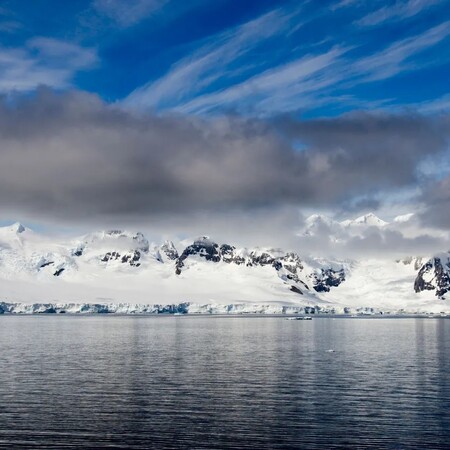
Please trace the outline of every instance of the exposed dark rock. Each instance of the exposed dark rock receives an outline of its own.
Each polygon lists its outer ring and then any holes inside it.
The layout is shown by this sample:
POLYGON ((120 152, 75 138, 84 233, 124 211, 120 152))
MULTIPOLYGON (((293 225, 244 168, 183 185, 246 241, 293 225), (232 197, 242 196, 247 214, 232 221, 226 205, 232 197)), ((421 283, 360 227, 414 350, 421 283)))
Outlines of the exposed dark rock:
MULTIPOLYGON (((203 258, 207 261, 216 262, 222 261, 231 264, 233 263, 239 265, 244 264, 249 267, 262 266, 271 266, 278 272, 278 276, 283 280, 287 282, 288 280, 301 285, 307 290, 309 290, 308 286, 300 277, 304 267, 300 257, 292 251, 281 256, 275 256, 268 251, 252 251, 245 258, 239 254, 234 246, 227 244, 218 245, 206 237, 202 237, 186 248, 176 261, 175 270, 177 275, 181 274, 186 261, 189 257, 195 255, 203 258)), ((313 288, 318 292, 328 292, 333 287, 339 286, 345 279, 345 274, 344 269, 337 270, 329 269, 323 269, 314 275, 312 279, 313 288)), ((299 287, 295 287, 300 293, 304 293, 299 287)))
POLYGON ((255 252, 251 252, 249 256, 249 261, 247 262, 247 266, 259 265, 261 266, 272 265, 276 262, 276 258, 268 253, 266 252, 259 254, 255 252))
POLYGON ((162 245, 160 249, 161 251, 169 260, 174 261, 179 258, 179 254, 176 248, 173 243, 173 242, 169 241, 165 241, 163 245, 162 245))
POLYGON ((284 268, 292 273, 297 273, 298 270, 303 270, 303 266, 300 258, 296 253, 290 252, 285 255, 282 259, 284 268))
POLYGON ((65 269, 66 268, 59 268, 61 269, 57 269, 54 273, 53 275, 56 276, 60 276, 65 269))
POLYGON ((122 255, 118 252, 114 251, 106 253, 101 260, 103 262, 107 262, 112 261, 119 260, 123 263, 127 263, 131 266, 139 267, 141 264, 137 261, 140 261, 141 257, 141 253, 138 249, 133 251, 122 255))
POLYGON ((343 269, 336 271, 330 268, 328 269, 321 269, 320 274, 316 274, 315 276, 313 288, 318 292, 329 292, 331 287, 336 287, 340 285, 345 279, 345 273, 343 269))
POLYGON ((198 239, 191 245, 187 247, 180 256, 177 261, 176 266, 176 274, 180 274, 183 266, 184 268, 184 261, 190 256, 196 255, 203 258, 207 261, 218 262, 221 260, 221 257, 218 244, 210 240, 206 236, 198 239))
POLYGON ((292 291, 298 294, 304 295, 303 294, 303 293, 299 288, 295 286, 291 286, 290 289, 292 291))
POLYGON ((50 262, 46 262, 42 264, 41 264, 39 268, 43 268, 50 265, 52 265, 55 263, 52 261, 48 261, 50 262))
POLYGON ((438 257, 434 257, 424 264, 419 271, 414 283, 414 289, 416 293, 426 290, 436 290, 435 295, 440 298, 444 299, 445 294, 450 291, 450 262, 448 256, 446 261, 438 257), (426 277, 428 281, 425 280, 426 277))
POLYGON ((222 257, 222 260, 227 263, 233 263, 239 265, 244 264, 245 262, 245 258, 236 254, 236 249, 235 247, 228 244, 222 244, 220 247, 220 253, 222 257))
POLYGON ((107 252, 101 260, 102 262, 106 262, 119 259, 121 256, 118 252, 114 251, 110 252, 107 252))

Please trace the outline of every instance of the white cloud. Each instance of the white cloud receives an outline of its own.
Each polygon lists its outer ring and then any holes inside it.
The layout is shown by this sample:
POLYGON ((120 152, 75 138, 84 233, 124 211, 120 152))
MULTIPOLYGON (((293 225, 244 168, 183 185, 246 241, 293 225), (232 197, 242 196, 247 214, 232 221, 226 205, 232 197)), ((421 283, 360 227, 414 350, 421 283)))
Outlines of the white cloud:
POLYGON ((357 219, 338 222, 326 216, 314 215, 306 219, 298 234, 298 246, 303 252, 326 257, 333 256, 341 258, 384 258, 391 259, 412 256, 428 256, 448 248, 450 241, 449 231, 431 229, 423 226, 416 214, 410 213, 395 218, 390 222, 378 226, 374 220, 366 222, 362 220, 364 216, 357 219))
POLYGON ((10 48, 0 47, 0 92, 9 92, 13 91, 24 92, 30 91, 41 85, 47 85, 58 89, 70 87, 72 78, 77 71, 89 68, 97 63, 97 55, 94 48, 84 48, 76 44, 44 37, 37 37, 28 41, 23 48, 10 48))
POLYGON ((391 5, 384 6, 368 14, 357 21, 356 24, 364 27, 380 25, 390 21, 401 20, 414 16, 433 6, 447 2, 444 0, 407 0, 405 1, 398 1, 391 5))
MULTIPOLYGON (((373 54, 353 61, 347 55, 348 49, 334 48, 324 53, 316 55, 309 55, 284 65, 273 68, 229 88, 200 96, 175 108, 179 112, 201 114, 219 107, 230 107, 251 108, 251 112, 264 115, 318 106, 325 102, 329 106, 340 102, 357 103, 357 99, 347 98, 342 95, 336 96, 332 93, 336 88, 345 90, 356 85, 389 78, 399 74, 419 68, 411 62, 411 58, 441 42, 450 35, 450 22, 445 22, 418 35, 400 40, 373 54)), ((423 62, 420 68, 426 67, 427 63, 423 62)), ((434 60, 428 64, 436 64, 434 60)))
MULTIPOLYGON (((421 34, 409 37, 395 42, 383 50, 367 57, 362 58, 349 67, 349 74, 353 74, 357 76, 363 76, 363 82, 385 79, 406 71, 422 68, 430 64, 423 62, 419 65, 411 60, 411 58, 441 42, 450 35, 450 21, 447 21, 427 30, 421 34)), ((431 64, 436 63, 432 60, 431 64)), ((440 61, 443 62, 444 58, 440 61)))
MULTIPOLYGON (((357 47, 334 46, 317 53, 305 54, 281 65, 276 65, 257 74, 245 75, 233 84, 214 88, 214 82, 220 79, 230 81, 234 80, 227 75, 236 73, 233 65, 253 50, 263 41, 288 30, 293 17, 297 18, 298 12, 289 14, 280 10, 275 10, 241 26, 211 38, 199 49, 176 63, 166 75, 135 90, 121 102, 127 108, 141 110, 174 110, 178 112, 200 114, 216 110, 237 110, 241 113, 263 116, 317 107, 325 104, 329 107, 347 105, 361 105, 360 99, 347 95, 355 86, 385 79, 445 62, 444 56, 438 60, 427 57, 426 52, 445 40, 450 34, 450 20, 419 33, 394 42, 368 55, 356 57, 349 52, 357 47), (423 55, 419 64, 416 58, 423 55)), ((392 103, 392 99, 377 99, 378 106, 392 103)), ((260 62, 251 59, 244 62, 247 67, 260 62)))
POLYGON ((166 75, 156 81, 152 81, 134 90, 123 102, 124 106, 144 109, 161 107, 172 107, 178 104, 189 96, 194 95, 210 85, 224 75, 225 69, 233 62, 242 57, 264 41, 282 32, 286 28, 288 21, 293 15, 279 10, 274 10, 249 22, 211 37, 208 42, 192 53, 175 64, 166 75))
POLYGON ((334 48, 327 52, 319 55, 309 55, 281 66, 266 71, 230 88, 214 93, 201 96, 177 108, 177 110, 186 113, 201 113, 214 108, 218 105, 229 105, 240 102, 244 99, 252 99, 253 106, 264 114, 264 112, 297 109, 308 104, 311 98, 307 95, 332 84, 339 79, 332 76, 324 76, 324 71, 338 62, 339 58, 347 50, 339 48, 334 48), (305 97, 299 99, 301 95, 305 97))
POLYGON ((167 0, 95 0, 93 4, 94 9, 99 13, 106 16, 115 22, 119 27, 128 27, 135 24, 159 10, 169 1, 167 0))
POLYGON ((412 104, 406 106, 414 109, 419 111, 424 114, 442 113, 446 113, 450 112, 450 93, 443 96, 435 99, 434 99, 412 104))

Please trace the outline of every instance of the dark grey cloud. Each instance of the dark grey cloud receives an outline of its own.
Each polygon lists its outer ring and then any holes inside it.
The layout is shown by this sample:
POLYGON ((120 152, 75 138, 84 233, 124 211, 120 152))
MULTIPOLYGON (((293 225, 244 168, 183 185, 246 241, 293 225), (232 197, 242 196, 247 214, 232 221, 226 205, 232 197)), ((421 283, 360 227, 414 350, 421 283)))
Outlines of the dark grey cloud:
POLYGON ((436 182, 431 182, 424 190, 420 198, 424 208, 420 216, 422 223, 427 226, 446 230, 450 230, 450 176, 448 176, 443 179, 436 182))
POLYGON ((361 188, 361 194, 369 193, 373 190, 407 186, 419 182, 420 176, 417 170, 418 164, 426 158, 438 154, 446 148, 450 134, 447 117, 426 117, 413 114, 397 115, 354 113, 342 117, 307 121, 288 121, 282 124, 291 138, 299 140, 307 148, 312 160, 324 161, 325 170, 322 185, 326 191, 332 188, 347 195, 350 191, 354 193, 361 188))
POLYGON ((439 153, 446 146, 447 132, 440 118, 358 115, 328 120, 295 121, 287 118, 274 123, 228 117, 208 121, 183 117, 137 116, 105 104, 95 96, 84 93, 55 94, 48 90, 40 90, 35 96, 1 104, 0 109, 0 206, 4 212, 45 220, 87 221, 148 219, 174 214, 183 215, 197 211, 222 212, 227 209, 242 210, 280 205, 339 206, 354 196, 361 196, 382 189, 402 187, 418 182, 417 165, 422 159, 439 153), (299 151, 293 148, 292 139, 305 144, 305 150, 299 151))
POLYGON ((338 217, 340 215, 346 219, 350 213, 357 215, 360 215, 378 210, 382 205, 382 203, 379 199, 372 197, 369 195, 361 198, 351 198, 348 200, 343 202, 341 206, 341 211, 337 213, 338 217))

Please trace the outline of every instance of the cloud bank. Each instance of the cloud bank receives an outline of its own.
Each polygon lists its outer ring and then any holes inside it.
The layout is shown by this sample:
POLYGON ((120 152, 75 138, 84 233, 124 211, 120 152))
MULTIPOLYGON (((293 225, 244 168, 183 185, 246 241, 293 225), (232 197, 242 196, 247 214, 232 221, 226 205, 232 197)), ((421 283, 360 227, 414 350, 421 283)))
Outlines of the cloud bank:
POLYGON ((174 116, 137 116, 106 105, 95 96, 78 92, 58 95, 44 89, 31 98, 22 98, 13 103, 3 102, 0 111, 0 206, 5 212, 30 215, 41 220, 86 221, 150 219, 162 215, 181 215, 195 211, 210 211, 243 210, 284 205, 325 207, 345 205, 350 198, 378 190, 395 189, 420 182, 419 162, 446 150, 448 139, 447 119, 443 117, 395 116, 356 114, 338 118, 303 121, 286 118, 273 122, 225 117, 211 121, 174 116), (301 150, 296 144, 301 141, 301 150))

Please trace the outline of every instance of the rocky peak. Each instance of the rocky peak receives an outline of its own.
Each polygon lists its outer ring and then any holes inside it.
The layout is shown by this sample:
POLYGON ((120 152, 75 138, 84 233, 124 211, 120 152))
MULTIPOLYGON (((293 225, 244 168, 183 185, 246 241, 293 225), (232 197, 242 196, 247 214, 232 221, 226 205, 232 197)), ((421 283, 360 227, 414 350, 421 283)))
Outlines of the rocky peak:
POLYGON ((176 264, 176 273, 180 275, 182 267, 184 267, 184 261, 189 257, 195 255, 205 259, 206 261, 219 262, 221 259, 219 245, 211 240, 209 237, 204 236, 195 240, 193 244, 186 247, 182 253, 179 257, 176 264))
POLYGON ((17 222, 10 226, 11 231, 12 231, 17 234, 20 234, 26 231, 26 229, 21 223, 17 222))
POLYGON ((428 260, 420 269, 414 283, 414 289, 416 293, 426 290, 435 290, 435 295, 440 298, 444 299, 445 294, 450 291, 450 254, 442 254, 434 257, 428 260))
POLYGON ((389 224, 378 217, 373 213, 369 213, 352 220, 346 220, 340 223, 342 226, 347 227, 358 226, 356 227, 363 226, 368 226, 383 227, 389 224))
POLYGON ((173 261, 179 258, 179 254, 177 250, 172 241, 167 240, 161 245, 160 249, 160 253, 161 251, 167 258, 169 260, 173 261))
POLYGON ((222 244, 220 247, 220 253, 223 261, 227 263, 233 263, 238 265, 246 263, 245 262, 245 258, 241 255, 238 252, 234 246, 227 244, 222 244))
POLYGON ((322 268, 320 271, 315 273, 313 281, 313 287, 316 292, 329 292, 332 287, 336 287, 345 281, 345 273, 344 269, 336 270, 332 268, 322 268))

